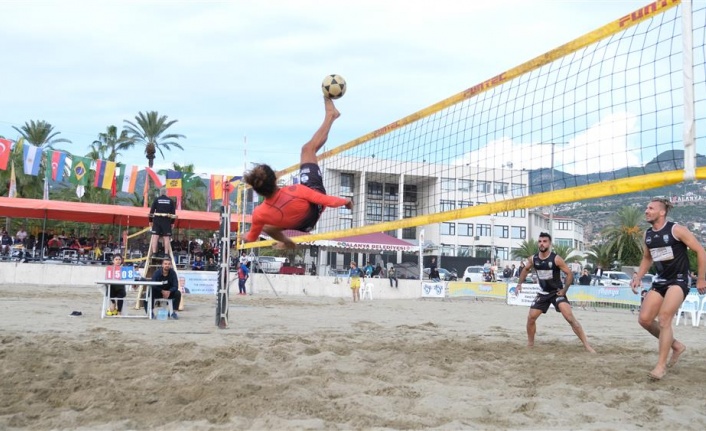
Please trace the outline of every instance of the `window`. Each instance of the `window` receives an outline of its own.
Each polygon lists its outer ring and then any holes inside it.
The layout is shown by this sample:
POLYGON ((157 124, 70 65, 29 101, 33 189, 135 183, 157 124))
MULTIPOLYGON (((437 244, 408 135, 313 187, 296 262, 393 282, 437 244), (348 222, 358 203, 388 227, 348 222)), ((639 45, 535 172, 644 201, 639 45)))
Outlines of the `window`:
POLYGON ((473 206, 473 202, 472 201, 468 201, 462 200, 460 201, 458 201, 458 206, 459 208, 463 208, 473 206))
POLYGON ((491 225, 487 224, 477 224, 476 228, 478 228, 476 232, 478 236, 490 237, 491 235, 491 225))
POLYGON ((497 183, 494 183, 494 194, 499 195, 503 195, 508 194, 508 183, 499 182, 495 182, 497 183))
POLYGON ((455 208, 455 201, 451 200, 441 200, 441 211, 447 211, 454 210, 455 208))
POLYGON ((339 221, 340 229, 344 230, 345 229, 349 229, 353 227, 353 220, 349 218, 341 218, 339 221))
POLYGON ((479 193, 486 194, 490 193, 491 187, 491 183, 487 181, 477 181, 476 186, 476 192, 479 193))
POLYGON ((512 183, 510 187, 511 187, 511 193, 513 197, 517 197, 524 196, 525 194, 525 185, 523 184, 512 183))
POLYGON ((441 223, 441 234, 444 235, 455 235, 456 231, 456 224, 454 223, 450 223, 444 222, 446 223, 441 223))
POLYGON ((571 229, 571 222, 569 221, 564 221, 566 220, 562 221, 557 221, 557 230, 563 230, 567 231, 571 229))
POLYGON ((387 201, 397 201, 398 199, 398 192, 399 188, 397 184, 385 184, 384 189, 385 193, 383 198, 387 201))
POLYGON ((415 185, 404 185, 404 193, 403 198, 404 202, 417 202, 417 186, 415 185))
POLYGON ((496 247, 495 250, 495 258, 497 259, 504 260, 508 260, 509 258, 509 251, 507 247, 496 247))
POLYGON ((417 210, 416 206, 408 204, 404 204, 404 218, 409 218, 418 216, 417 215, 417 210))
POLYGON ((524 218, 526 214, 525 209, 518 209, 512 211, 511 217, 520 218, 524 218))
POLYGON ((397 220, 398 218, 398 205, 396 204, 389 204, 385 205, 383 215, 384 213, 384 221, 388 221, 397 220))
POLYGON ((416 229, 415 227, 412 227, 408 228, 404 228, 402 231, 402 238, 405 239, 416 239, 416 229))
POLYGON ((444 191, 451 191, 455 190, 455 179, 453 178, 442 178, 441 181, 441 190, 444 191))
POLYGON ((476 246, 475 251, 477 259, 478 258, 486 258, 490 259, 491 257, 491 247, 489 246, 476 246))
POLYGON ((509 238, 509 226, 505 225, 496 225, 494 226, 495 230, 494 235, 499 238, 509 238))
POLYGON ((352 174, 340 173, 340 191, 341 195, 354 195, 354 175, 352 174))
POLYGON ((397 238, 397 230, 392 230, 391 231, 387 231, 384 233, 392 237, 397 238))
POLYGON ((553 244, 561 246, 572 247, 573 247, 573 241, 572 239, 560 238, 556 238, 553 240, 553 244))
POLYGON ((459 179, 458 182, 458 190, 464 192, 468 192, 472 191, 473 184, 472 180, 463 179, 459 179))
POLYGON ((382 198, 383 190, 383 184, 378 182, 368 182, 367 187, 367 194, 370 199, 380 199, 382 198))
POLYGON ((458 252, 457 256, 462 257, 471 257, 471 247, 469 246, 460 245, 457 250, 458 252))
POLYGON ((494 214, 495 216, 502 217, 509 217, 509 212, 507 211, 503 211, 505 212, 499 212, 494 214))
POLYGON ((339 207, 339 215, 342 216, 348 216, 352 215, 352 210, 344 207, 339 207))
POLYGON ((382 203, 376 202, 367 202, 366 221, 382 221, 382 203))
POLYGON ((455 247, 454 245, 446 244, 441 244, 441 255, 444 256, 454 256, 455 254, 455 247))
POLYGON ((514 239, 526 239, 526 229, 527 228, 523 227, 512 226, 511 229, 511 238, 514 239))
POLYGON ((461 236, 466 236, 470 237, 473 236, 473 224, 465 223, 458 223, 458 235, 461 236))

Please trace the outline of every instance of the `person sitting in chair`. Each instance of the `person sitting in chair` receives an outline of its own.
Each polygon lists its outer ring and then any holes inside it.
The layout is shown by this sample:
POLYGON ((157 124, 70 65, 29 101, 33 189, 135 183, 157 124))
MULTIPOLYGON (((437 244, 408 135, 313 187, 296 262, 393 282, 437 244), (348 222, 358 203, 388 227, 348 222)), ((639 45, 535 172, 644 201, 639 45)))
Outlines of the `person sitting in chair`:
MULTIPOLYGON (((171 299, 174 308, 178 307, 181 302, 181 293, 179 289, 179 281, 175 270, 171 266, 171 261, 168 259, 164 259, 161 264, 161 268, 154 273, 152 281, 166 281, 168 282, 164 285, 151 286, 152 300, 151 308, 154 309, 155 298, 171 299)), ((172 312, 171 319, 179 320, 176 312, 172 312)), ((145 300, 145 311, 147 311, 147 303, 145 300)))

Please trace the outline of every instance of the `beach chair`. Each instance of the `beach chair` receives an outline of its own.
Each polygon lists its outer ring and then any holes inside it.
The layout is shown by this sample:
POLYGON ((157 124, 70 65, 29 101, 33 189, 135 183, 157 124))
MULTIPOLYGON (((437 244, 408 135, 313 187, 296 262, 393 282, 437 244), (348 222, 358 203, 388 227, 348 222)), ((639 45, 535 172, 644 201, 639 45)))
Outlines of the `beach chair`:
POLYGON ((676 321, 676 325, 679 325, 682 315, 684 315, 684 324, 686 324, 686 315, 690 314, 692 326, 697 326, 697 314, 699 310, 700 300, 698 296, 694 294, 688 294, 681 306, 677 312, 676 321))
POLYGON ((706 314, 706 296, 704 296, 701 300, 701 305, 698 312, 697 313, 696 322, 695 326, 700 326, 701 319, 704 314, 706 314))
POLYGON ((373 295, 372 293, 374 285, 373 283, 365 283, 365 284, 361 286, 361 290, 360 294, 361 300, 366 300, 366 296, 369 300, 373 300, 373 295))

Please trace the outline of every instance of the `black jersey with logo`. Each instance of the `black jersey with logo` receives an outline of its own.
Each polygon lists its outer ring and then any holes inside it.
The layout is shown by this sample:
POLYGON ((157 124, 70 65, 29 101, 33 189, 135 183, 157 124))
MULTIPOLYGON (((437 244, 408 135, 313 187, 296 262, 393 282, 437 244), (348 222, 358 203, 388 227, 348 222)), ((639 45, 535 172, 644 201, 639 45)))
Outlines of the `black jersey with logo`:
POLYGON ((684 283, 688 281, 689 268, 689 264, 687 252, 687 246, 681 241, 675 238, 673 234, 674 222, 667 222, 662 229, 655 231, 651 228, 648 228, 645 235, 645 242, 653 261, 656 271, 656 275, 653 286, 665 286, 677 283, 684 283))
POLYGON ((560 274, 561 270, 557 266, 555 262, 556 254, 557 253, 551 252, 547 258, 543 259, 540 258, 538 253, 533 256, 533 267, 536 272, 539 284, 541 289, 540 293, 543 294, 554 293, 563 288, 560 274))
POLYGON ((155 213, 156 214, 164 216, 165 214, 174 215, 176 210, 176 207, 174 201, 165 195, 160 195, 157 199, 153 201, 150 212, 149 217, 150 221, 152 221, 155 213))

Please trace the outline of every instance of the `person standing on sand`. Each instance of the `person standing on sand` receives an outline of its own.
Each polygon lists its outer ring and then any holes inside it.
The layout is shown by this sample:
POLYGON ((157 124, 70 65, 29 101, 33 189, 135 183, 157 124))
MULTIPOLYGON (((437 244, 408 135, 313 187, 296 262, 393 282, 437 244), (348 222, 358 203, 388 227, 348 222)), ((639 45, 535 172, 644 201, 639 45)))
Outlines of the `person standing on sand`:
POLYGON ((645 219, 652 226, 645 231, 645 246, 641 263, 637 272, 631 283, 632 290, 636 295, 641 286, 641 279, 654 263, 656 273, 651 288, 647 293, 641 306, 638 321, 641 326, 658 339, 659 353, 657 365, 648 375, 651 379, 661 380, 667 372, 667 368, 675 365, 686 349, 685 345, 673 337, 672 320, 689 292, 689 261, 686 247, 697 253, 698 271, 696 287, 700 294, 706 294, 706 252, 696 238, 686 227, 667 221, 666 217, 673 204, 668 199, 654 198, 648 203, 645 213, 645 219), (672 352, 671 358, 667 364, 670 348, 672 352))
POLYGON ((533 347, 536 330, 536 322, 540 315, 546 313, 550 305, 554 305, 556 311, 561 313, 588 352, 595 354, 595 350, 591 347, 579 322, 573 315, 571 305, 566 295, 573 281, 573 274, 571 270, 562 258, 551 251, 551 235, 542 231, 539 236, 538 243, 539 252, 529 258, 519 277, 517 285, 517 293, 521 292, 521 286, 532 268, 536 270, 540 290, 530 306, 526 327, 528 339, 528 347, 533 347), (563 287, 560 272, 564 272, 565 276, 563 287))

